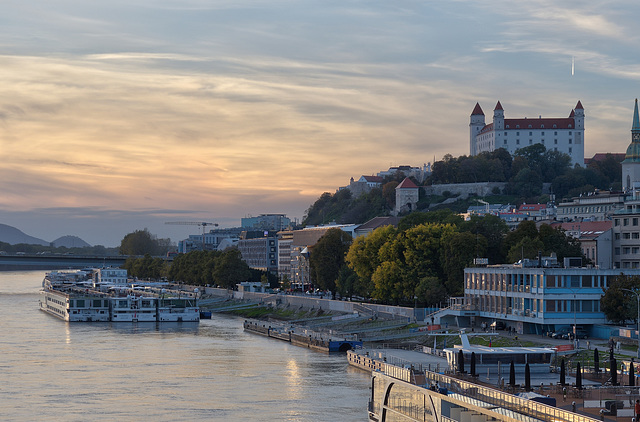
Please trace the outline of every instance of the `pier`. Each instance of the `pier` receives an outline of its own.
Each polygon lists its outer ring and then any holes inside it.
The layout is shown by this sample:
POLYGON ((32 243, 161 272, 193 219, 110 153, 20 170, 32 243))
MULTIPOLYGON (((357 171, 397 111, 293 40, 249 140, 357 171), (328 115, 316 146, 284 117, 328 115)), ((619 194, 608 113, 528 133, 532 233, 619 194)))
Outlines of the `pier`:
POLYGON ((308 330, 301 330, 301 332, 297 332, 292 328, 288 328, 283 325, 277 326, 251 321, 244 321, 244 330, 257 334, 291 343, 295 345, 325 352, 346 352, 350 350, 362 348, 362 341, 345 339, 340 340, 334 339, 325 339, 320 334, 312 332, 308 330))

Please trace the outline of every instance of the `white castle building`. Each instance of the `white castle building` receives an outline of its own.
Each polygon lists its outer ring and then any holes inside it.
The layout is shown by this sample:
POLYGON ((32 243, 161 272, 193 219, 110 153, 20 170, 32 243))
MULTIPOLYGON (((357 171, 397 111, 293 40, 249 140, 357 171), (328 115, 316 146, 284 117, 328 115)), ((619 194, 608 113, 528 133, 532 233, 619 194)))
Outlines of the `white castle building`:
POLYGON ((529 118, 505 119, 503 109, 499 101, 495 106, 492 123, 485 124, 485 115, 478 102, 470 117, 470 155, 476 155, 482 152, 490 152, 502 147, 512 154, 521 148, 538 143, 544 145, 547 150, 559 151, 569 155, 572 160, 571 165, 578 164, 584 167, 584 111, 580 100, 567 118, 529 118))

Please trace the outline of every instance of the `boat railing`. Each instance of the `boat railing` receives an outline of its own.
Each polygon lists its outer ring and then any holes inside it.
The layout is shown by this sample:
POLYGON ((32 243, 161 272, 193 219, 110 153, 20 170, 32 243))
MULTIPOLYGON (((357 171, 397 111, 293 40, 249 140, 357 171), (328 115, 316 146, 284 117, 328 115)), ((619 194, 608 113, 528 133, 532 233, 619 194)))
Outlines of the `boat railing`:
MULTIPOLYGON (((567 422, 594 422, 598 420, 591 417, 577 414, 566 410, 521 398, 509 393, 487 387, 456 378, 429 371, 423 371, 427 384, 436 384, 447 389, 451 393, 458 393, 457 399, 471 403, 478 400, 492 405, 542 421, 567 422)), ((410 383, 413 368, 395 367, 391 364, 386 364, 383 372, 389 376, 410 383)))

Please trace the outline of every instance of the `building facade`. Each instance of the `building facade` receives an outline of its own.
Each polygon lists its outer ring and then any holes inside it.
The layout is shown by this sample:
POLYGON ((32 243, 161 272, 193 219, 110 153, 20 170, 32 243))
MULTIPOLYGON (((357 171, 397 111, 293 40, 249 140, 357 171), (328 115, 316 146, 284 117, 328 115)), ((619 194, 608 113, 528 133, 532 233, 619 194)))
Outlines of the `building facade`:
POLYGON ((277 236, 275 232, 264 231, 246 231, 241 234, 240 239, 237 244, 238 249, 241 253, 243 261, 245 261, 250 268, 277 273, 278 267, 277 236))
MULTIPOLYGON (((471 324, 477 326, 481 322, 503 321, 521 333, 543 334, 549 331, 554 331, 562 326, 602 324, 607 322, 604 314, 600 308, 600 299, 612 280, 621 274, 620 270, 613 269, 579 268, 530 267, 513 265, 501 265, 478 268, 466 268, 464 274, 465 294, 463 307, 470 312, 471 324)), ((631 276, 640 276, 640 270, 626 270, 622 273, 631 276)))
POLYGON ((529 118, 505 119, 503 106, 498 101, 494 109, 493 121, 487 125, 485 121, 485 116, 478 102, 470 117, 470 155, 476 155, 482 152, 490 152, 500 148, 506 149, 510 154, 514 154, 518 149, 535 144, 542 144, 549 150, 559 151, 569 155, 572 161, 571 165, 577 164, 584 167, 584 122, 585 116, 583 107, 580 100, 567 118, 529 118))
POLYGON ((241 218, 241 226, 243 230, 252 230, 275 231, 283 230, 291 226, 291 220, 284 214, 261 214, 253 218, 252 216, 241 218))
POLYGON ((606 191, 597 191, 573 198, 569 201, 563 202, 557 205, 556 216, 557 220, 565 222, 588 221, 597 221, 610 220, 615 211, 623 207, 626 194, 606 191))

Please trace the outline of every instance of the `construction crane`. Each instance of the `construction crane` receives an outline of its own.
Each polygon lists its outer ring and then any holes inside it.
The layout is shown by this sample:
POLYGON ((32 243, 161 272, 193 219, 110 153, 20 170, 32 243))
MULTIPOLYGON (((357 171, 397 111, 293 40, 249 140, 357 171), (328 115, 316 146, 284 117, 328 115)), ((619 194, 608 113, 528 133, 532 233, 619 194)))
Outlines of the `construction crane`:
POLYGON ((203 222, 165 222, 165 224, 174 225, 193 225, 202 226, 202 250, 205 251, 205 239, 206 227, 209 226, 216 226, 217 228, 218 224, 217 223, 203 222))

